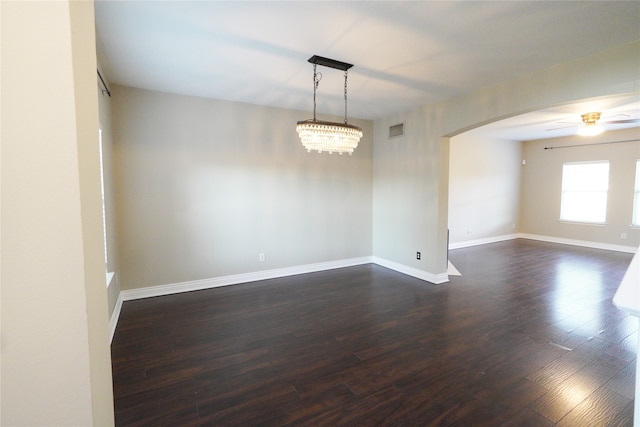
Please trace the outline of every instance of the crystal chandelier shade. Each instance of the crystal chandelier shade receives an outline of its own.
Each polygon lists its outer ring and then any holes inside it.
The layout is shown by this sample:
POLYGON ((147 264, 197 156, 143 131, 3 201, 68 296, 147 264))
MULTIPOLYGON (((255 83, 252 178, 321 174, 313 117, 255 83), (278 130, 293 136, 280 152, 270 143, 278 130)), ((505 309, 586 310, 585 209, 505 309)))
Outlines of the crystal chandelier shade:
POLYGON ((341 155, 344 153, 351 155, 358 144, 363 135, 362 129, 356 126, 348 124, 347 119, 347 80, 348 70, 353 65, 314 55, 308 61, 314 64, 314 72, 313 77, 314 91, 313 100, 314 104, 313 119, 298 121, 296 129, 303 145, 308 152, 315 151, 319 153, 326 152, 330 154, 337 153, 341 155), (322 75, 315 70, 317 65, 327 66, 333 68, 344 70, 345 74, 344 92, 345 106, 345 118, 344 123, 321 121, 316 119, 316 93, 318 85, 322 75))
POLYGON ((308 152, 315 151, 319 153, 323 152, 344 154, 343 153, 352 154, 363 134, 361 129, 353 125, 314 120, 297 121, 297 131, 303 145, 308 152))

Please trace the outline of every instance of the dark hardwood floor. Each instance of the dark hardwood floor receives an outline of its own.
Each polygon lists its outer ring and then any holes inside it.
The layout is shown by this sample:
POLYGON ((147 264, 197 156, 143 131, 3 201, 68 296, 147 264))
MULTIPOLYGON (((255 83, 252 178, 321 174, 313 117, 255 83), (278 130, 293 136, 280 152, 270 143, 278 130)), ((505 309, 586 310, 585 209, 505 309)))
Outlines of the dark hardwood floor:
POLYGON ((617 310, 610 301, 633 255, 521 239, 451 251, 450 260, 464 274, 438 287, 372 264, 124 303, 112 346, 115 411, 117 426, 288 425, 338 426, 432 426, 632 426, 637 329, 636 319, 617 310))

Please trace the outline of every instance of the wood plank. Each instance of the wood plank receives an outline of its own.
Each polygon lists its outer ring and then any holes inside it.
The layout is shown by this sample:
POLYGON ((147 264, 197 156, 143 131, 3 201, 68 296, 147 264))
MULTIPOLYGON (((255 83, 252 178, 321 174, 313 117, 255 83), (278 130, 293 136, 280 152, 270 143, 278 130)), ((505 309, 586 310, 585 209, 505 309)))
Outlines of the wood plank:
POLYGON ((502 424, 501 427, 551 427, 555 425, 554 423, 538 413, 534 411, 530 408, 525 408, 514 416, 509 419, 502 424))
POLYGON ((531 407, 542 415, 551 420, 557 422, 581 404, 596 390, 611 379, 615 375, 616 371, 595 363, 586 366, 572 375, 545 394, 533 403, 531 407))
POLYGON ((593 427, 604 426, 608 425, 614 417, 622 412, 631 402, 631 400, 602 386, 583 401, 557 423, 557 427, 568 427, 582 425, 588 425, 593 427))
POLYGON ((630 399, 634 399, 635 388, 636 361, 631 361, 604 385, 605 387, 617 393, 630 399))

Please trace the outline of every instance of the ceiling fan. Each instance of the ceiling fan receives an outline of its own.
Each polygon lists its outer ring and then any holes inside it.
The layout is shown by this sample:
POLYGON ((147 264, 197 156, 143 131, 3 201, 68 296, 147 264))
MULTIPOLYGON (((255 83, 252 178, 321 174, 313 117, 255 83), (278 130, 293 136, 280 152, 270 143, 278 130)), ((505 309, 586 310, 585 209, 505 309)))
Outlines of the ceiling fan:
MULTIPOLYGON (((609 120, 600 122, 602 112, 591 112, 580 115, 584 124, 578 131, 577 133, 582 136, 592 136, 597 135, 603 132, 602 125, 614 125, 619 124, 640 123, 640 119, 633 119, 609 120)), ((579 126, 579 123, 574 123, 570 125, 545 130, 550 131, 568 128, 571 127, 579 126)), ((610 118, 613 118, 619 116, 630 117, 628 114, 616 114, 610 118)))

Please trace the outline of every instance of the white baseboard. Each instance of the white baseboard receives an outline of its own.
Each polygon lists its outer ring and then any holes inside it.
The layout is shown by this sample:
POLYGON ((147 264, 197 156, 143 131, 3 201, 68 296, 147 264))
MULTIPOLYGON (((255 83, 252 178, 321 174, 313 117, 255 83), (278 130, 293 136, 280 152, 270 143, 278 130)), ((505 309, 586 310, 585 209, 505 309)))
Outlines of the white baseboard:
POLYGON ((533 234, 519 233, 516 237, 526 239, 542 241, 546 242, 563 244, 598 249, 629 253, 635 253, 639 248, 632 246, 628 246, 587 241, 546 236, 533 234))
POLYGON ((371 257, 356 258, 305 265, 246 273, 199 280, 134 289, 121 291, 122 299, 126 301, 191 291, 207 289, 224 286, 270 279, 327 270, 371 263, 372 261, 371 257))
POLYGON ((638 248, 633 246, 628 246, 587 241, 532 234, 522 233, 497 236, 485 238, 453 243, 448 246, 450 250, 498 242, 520 238, 555 243, 606 250, 629 253, 635 253, 638 248))
POLYGON ((112 343, 113 339, 119 318, 123 302, 122 293, 121 291, 118 295, 113 311, 110 318, 109 325, 109 329, 110 335, 109 342, 112 343))
POLYGON ((436 274, 421 270, 378 257, 372 257, 372 262, 379 265, 410 276, 435 284, 440 284, 450 281, 447 273, 436 274))
POLYGON ((401 273, 409 275, 434 284, 440 284, 448 281, 448 275, 444 273, 438 275, 376 257, 363 257, 277 269, 240 274, 207 279, 141 288, 121 291, 118 296, 109 324, 110 332, 110 340, 112 341, 124 301, 134 300, 152 297, 213 288, 270 279, 347 267, 365 264, 374 263, 401 273))
POLYGON ((449 248, 450 250, 480 245, 498 242, 512 240, 520 236, 517 234, 509 234, 507 235, 503 235, 484 238, 465 241, 453 243, 450 243, 449 248))
MULTIPOLYGON (((447 273, 436 274, 374 256, 363 257, 269 270, 170 284, 120 291, 115 306, 109 321, 110 341, 112 341, 124 301, 133 300, 225 286, 321 271, 372 263, 435 284, 441 284, 450 281, 447 273)), ((521 238, 600 249, 631 253, 635 253, 638 248, 631 246, 625 246, 584 241, 529 234, 519 233, 450 244, 449 250, 521 238)))

